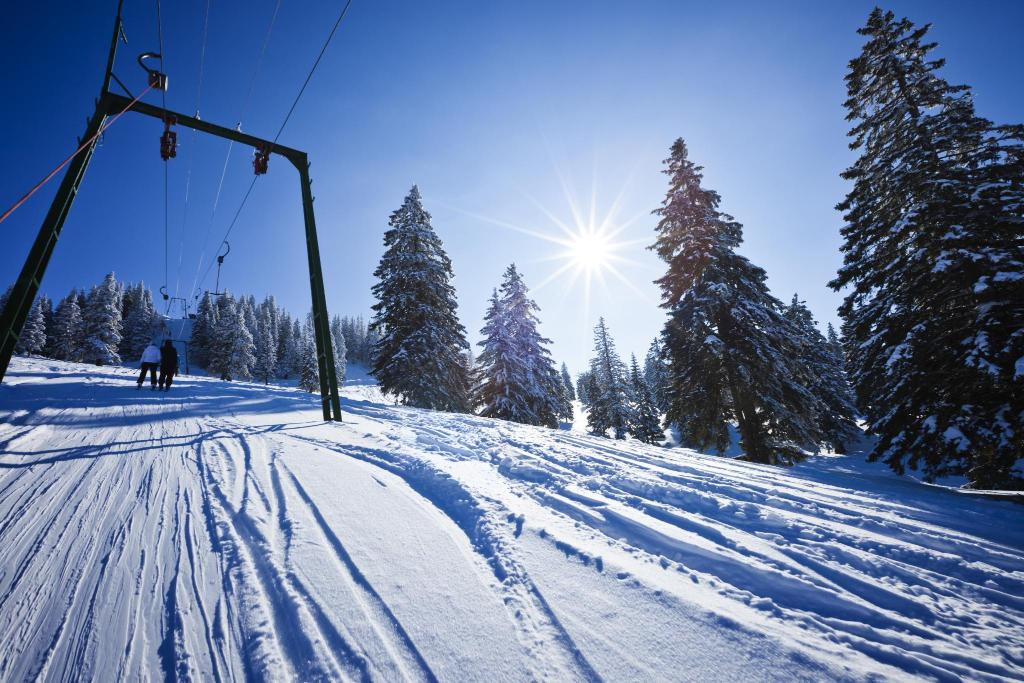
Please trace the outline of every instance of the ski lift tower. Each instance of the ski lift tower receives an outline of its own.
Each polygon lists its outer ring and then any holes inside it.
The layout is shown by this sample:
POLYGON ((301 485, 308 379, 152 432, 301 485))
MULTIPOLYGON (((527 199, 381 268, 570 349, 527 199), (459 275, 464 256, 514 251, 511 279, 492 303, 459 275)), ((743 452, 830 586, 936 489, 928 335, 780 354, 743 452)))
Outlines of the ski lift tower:
MULTIPOLYGON (((127 42, 123 31, 120 0, 115 21, 102 89, 82 140, 89 141, 71 160, 24 265, 0 317, 0 383, 2 381, 64 224, 97 144, 97 138, 107 118, 131 111, 157 119, 165 125, 160 144, 161 158, 175 157, 176 135, 170 127, 178 125, 236 142, 255 149, 254 171, 258 176, 266 172, 271 155, 283 156, 298 170, 305 228, 315 340, 317 354, 323 415, 326 421, 341 421, 341 411, 315 222, 308 158, 305 152, 143 102, 141 96, 135 97, 112 70, 119 40, 127 42), (112 79, 128 96, 110 91, 112 79)), ((148 89, 167 90, 167 75, 146 66, 145 61, 160 56, 144 52, 137 61, 147 72, 148 89)))

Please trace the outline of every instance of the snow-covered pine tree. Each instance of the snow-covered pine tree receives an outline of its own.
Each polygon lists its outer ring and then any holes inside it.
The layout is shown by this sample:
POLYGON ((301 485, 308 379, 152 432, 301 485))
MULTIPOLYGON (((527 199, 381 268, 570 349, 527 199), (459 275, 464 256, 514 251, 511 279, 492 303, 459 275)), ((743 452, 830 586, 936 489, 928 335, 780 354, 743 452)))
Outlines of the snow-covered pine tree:
POLYGON ((130 311, 135 303, 137 293, 136 286, 131 283, 127 283, 117 282, 117 289, 119 297, 122 321, 126 320, 130 311))
POLYGON ((211 355, 217 322, 217 316, 218 310, 214 299, 209 292, 205 292, 199 302, 195 318, 193 322, 189 347, 190 361, 193 365, 207 369, 213 374, 210 368, 211 355))
POLYGON ((465 411, 468 404, 469 379, 466 375, 463 354, 468 345, 464 328, 458 320, 451 262, 439 238, 431 226, 429 213, 423 208, 418 188, 414 185, 402 205, 389 219, 390 228, 384 235, 385 251, 374 274, 378 279, 372 290, 376 298, 372 328, 381 334, 375 348, 373 371, 383 392, 397 396, 405 404, 438 410, 465 411))
POLYGON ((365 365, 372 367, 376 361, 376 350, 380 340, 380 333, 376 330, 363 327, 364 337, 364 341, 362 347, 362 355, 365 365))
POLYGON ((240 297, 238 301, 238 308, 240 317, 253 342, 253 361, 249 368, 249 374, 251 375, 255 366, 255 341, 258 335, 258 327, 256 317, 256 308, 254 296, 250 295, 247 297, 240 297))
POLYGON ((268 384, 270 378, 274 377, 277 369, 277 341, 274 332, 274 325, 272 316, 276 313, 275 306, 260 305, 256 322, 257 334, 254 340, 254 357, 253 376, 258 380, 268 384))
POLYGON ((353 325, 352 318, 346 315, 347 316, 341 316, 341 332, 345 339, 349 360, 355 360, 355 357, 358 353, 358 349, 354 343, 353 334, 353 325))
POLYGON ((218 316, 210 352, 209 370, 211 375, 217 376, 224 380, 247 380, 251 378, 250 370, 254 364, 254 341, 244 322, 242 308, 228 292, 219 297, 217 304, 218 316))
POLYGON ((746 457, 754 462, 781 463, 802 457, 803 449, 815 449, 821 437, 814 419, 815 399, 800 381, 801 371, 792 327, 781 314, 781 303, 768 292, 765 272, 734 251, 742 241, 742 225, 718 209, 720 198, 716 192, 701 187, 702 169, 688 159, 686 145, 680 137, 673 144, 664 171, 670 178, 670 186, 662 206, 653 212, 660 217, 657 241, 652 247, 668 265, 668 271, 658 282, 663 291, 663 306, 670 314, 661 338, 669 365, 670 384, 667 423, 678 425, 685 443, 700 449, 714 447, 723 452, 729 441, 728 426, 733 420, 737 423, 746 457))
POLYGON ((566 394, 569 400, 573 401, 577 400, 576 392, 573 380, 564 361, 561 365, 560 372, 562 381, 566 389, 566 394))
POLYGON ((576 382, 576 395, 583 406, 589 409, 591 404, 590 381, 592 378, 592 373, 588 370, 578 374, 576 382))
POLYGON ((51 358, 55 358, 54 346, 56 339, 56 331, 54 317, 55 314, 53 302, 46 294, 41 294, 39 297, 44 319, 44 328, 46 340, 42 352, 43 355, 51 358))
POLYGON ((287 369, 287 376, 298 378, 303 366, 305 351, 303 345, 303 326, 298 317, 291 319, 291 332, 288 338, 289 341, 283 361, 287 369))
POLYGON ((831 287, 849 291, 840 309, 847 346, 847 364, 869 431, 878 437, 870 458, 883 460, 898 472, 922 466, 925 478, 964 473, 975 488, 1024 486, 1013 465, 1024 455, 1024 240, 1024 125, 998 126, 976 115, 969 86, 951 85, 938 74, 945 60, 931 58, 935 44, 923 42, 929 28, 875 8, 859 33, 867 38, 860 55, 851 61, 846 78, 851 145, 861 156, 842 175, 854 185, 838 209, 844 213, 844 263, 831 287))
POLYGON ((344 382, 347 369, 347 347, 345 338, 342 329, 342 321, 340 317, 336 315, 331 320, 330 329, 335 360, 335 365, 337 381, 339 385, 344 382))
POLYGON ((126 287, 122 309, 124 313, 120 354, 129 361, 133 361, 139 358, 146 347, 153 339, 157 317, 150 290, 141 282, 136 285, 130 285, 126 287))
POLYGON ((78 294, 76 290, 72 290, 58 305, 54 315, 54 330, 53 349, 54 357, 60 360, 71 361, 81 361, 82 337, 83 333, 81 311, 78 304, 78 294))
POLYGON ((594 328, 594 356, 591 361, 591 371, 597 392, 590 395, 591 406, 588 416, 588 423, 593 434, 605 436, 609 429, 613 430, 614 438, 624 439, 630 419, 629 393, 625 366, 618 353, 602 316, 594 328))
POLYGON ((559 417, 560 421, 571 423, 574 418, 574 410, 573 403, 576 399, 576 393, 571 376, 564 361, 561 365, 560 374, 561 384, 560 388, 561 392, 561 405, 559 417))
POLYGON ((36 355, 41 353, 46 344, 46 327, 41 298, 37 297, 30 308, 20 335, 17 341, 15 349, 16 353, 24 355, 36 355))
POLYGON ((122 326, 120 293, 113 273, 109 273, 102 282, 91 289, 82 312, 83 337, 81 355, 83 361, 100 365, 117 365, 122 361, 118 351, 121 340, 121 330, 122 326))
POLYGON ((668 368, 664 360, 660 340, 656 337, 652 342, 645 357, 644 371, 644 379, 650 389, 656 405, 661 413, 666 412, 669 404, 668 396, 669 380, 668 368))
MULTIPOLYGON (((231 313, 240 314, 239 301, 226 290, 224 295, 217 296, 214 301, 217 312, 217 316, 218 320, 227 313, 231 313)), ((242 321, 240 316, 239 322, 241 325, 242 321)))
POLYGON ((817 400, 816 420, 823 436, 824 443, 834 452, 845 453, 849 444, 857 438, 860 432, 855 423, 856 409, 850 385, 842 366, 841 358, 835 355, 828 341, 818 329, 812 314, 795 293, 791 302, 785 310, 785 316, 798 330, 801 347, 799 356, 806 373, 803 382, 817 400))
POLYGON ((373 350, 376 344, 379 340, 379 334, 375 331, 369 331, 367 322, 361 314, 356 317, 355 332, 357 339, 357 344, 363 363, 369 366, 373 361, 373 350))
POLYGON ((831 323, 827 323, 827 328, 826 337, 830 352, 834 355, 845 372, 846 372, 845 363, 845 351, 841 339, 831 323))
POLYGON ((277 342, 279 334, 279 310, 274 296, 268 294, 258 308, 257 315, 258 319, 267 321, 275 346, 275 357, 277 353, 277 342))
POLYGON ((481 415, 527 424, 557 427, 559 415, 564 413, 562 382, 547 347, 550 341, 539 334, 537 312, 539 308, 529 296, 527 286, 513 263, 504 272, 500 291, 493 294, 481 334, 485 337, 480 344, 483 350, 479 357, 481 380, 477 396, 482 407, 481 415))
POLYGON ((293 335, 294 328, 293 320, 286 310, 279 309, 278 318, 278 326, 277 351, 278 365, 277 369, 278 377, 282 379, 288 379, 294 375, 294 359, 295 355, 293 335))
POLYGON ((468 400, 466 411, 470 413, 476 413, 482 407, 479 400, 480 394, 479 389, 482 383, 482 376, 481 369, 471 346, 463 355, 463 362, 468 380, 468 384, 469 390, 467 394, 468 400))
POLYGON ((628 428, 631 435, 636 439, 645 443, 654 444, 663 441, 665 437, 660 420, 660 415, 651 391, 641 370, 634 353, 631 357, 629 375, 632 403, 628 428))
POLYGON ((348 316, 341 316, 341 331, 345 340, 346 352, 346 357, 349 362, 365 363, 363 346, 365 342, 365 330, 363 329, 364 324, 361 318, 357 318, 348 316))
POLYGON ((509 366, 518 362, 515 353, 514 342, 503 302, 498 290, 493 289, 484 318, 484 325, 480 332, 483 338, 478 344, 483 348, 478 358, 480 376, 472 403, 481 407, 481 416, 528 423, 531 416, 525 399, 520 392, 521 388, 512 375, 518 370, 509 366))
POLYGON ((257 330, 256 309, 254 299, 251 295, 244 297, 240 297, 238 301, 238 307, 243 323, 255 339, 257 330))
POLYGON ((578 389, 579 394, 587 398, 585 405, 587 409, 587 424, 593 434, 606 437, 610 419, 605 406, 599 399, 601 395, 601 389, 597 377, 593 371, 581 374, 578 389))
POLYGON ((366 323, 361 315, 356 317, 342 316, 342 333, 345 339, 347 358, 349 362, 357 362, 364 365, 368 365, 367 336, 366 323))
POLYGON ((307 318, 305 323, 295 338, 297 353, 297 368, 296 372, 299 380, 299 388, 311 393, 320 392, 319 364, 317 356, 312 319, 311 313, 307 318))

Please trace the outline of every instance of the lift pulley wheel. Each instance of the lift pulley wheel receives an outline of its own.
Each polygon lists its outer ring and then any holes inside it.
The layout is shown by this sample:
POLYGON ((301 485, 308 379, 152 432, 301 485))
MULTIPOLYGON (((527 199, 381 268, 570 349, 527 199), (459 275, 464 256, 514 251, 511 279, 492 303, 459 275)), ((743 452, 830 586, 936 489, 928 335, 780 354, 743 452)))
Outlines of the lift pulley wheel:
POLYGON ((145 59, 160 59, 161 54, 148 52, 140 54, 137 59, 138 63, 148 73, 148 85, 153 88, 158 90, 167 91, 168 87, 168 80, 167 76, 158 70, 149 68, 145 63, 145 59))

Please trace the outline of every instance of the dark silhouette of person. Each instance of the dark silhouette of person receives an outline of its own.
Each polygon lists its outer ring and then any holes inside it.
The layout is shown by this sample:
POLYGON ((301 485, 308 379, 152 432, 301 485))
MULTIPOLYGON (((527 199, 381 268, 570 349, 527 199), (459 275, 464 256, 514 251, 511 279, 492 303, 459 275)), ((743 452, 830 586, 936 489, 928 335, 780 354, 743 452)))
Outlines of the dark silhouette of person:
POLYGON ((168 391, 171 386, 173 377, 178 373, 178 354, 171 340, 168 338, 160 349, 160 369, 159 386, 162 391, 168 391))

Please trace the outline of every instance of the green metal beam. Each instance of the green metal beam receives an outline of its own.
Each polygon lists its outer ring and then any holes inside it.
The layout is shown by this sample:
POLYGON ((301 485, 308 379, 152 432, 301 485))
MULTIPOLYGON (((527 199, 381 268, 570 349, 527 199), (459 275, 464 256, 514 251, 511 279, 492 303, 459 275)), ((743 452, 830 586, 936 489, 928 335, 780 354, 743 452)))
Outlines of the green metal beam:
POLYGON ((177 124, 206 133, 234 141, 247 146, 256 147, 264 145, 273 153, 286 157, 297 167, 306 160, 306 153, 233 129, 210 123, 203 120, 139 101, 131 105, 132 100, 119 94, 107 91, 102 96, 101 105, 109 116, 125 109, 158 119, 162 121, 168 116, 175 116, 177 124))
POLYGON ((340 399, 338 392, 334 354, 322 277, 321 261, 316 230, 310 179, 308 172, 308 164, 304 154, 302 159, 293 159, 299 171, 302 195, 310 279, 314 333, 316 340, 319 375, 324 419, 341 421, 340 399))

